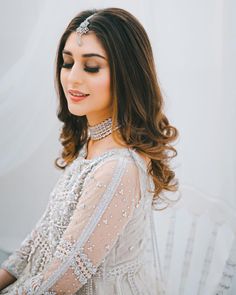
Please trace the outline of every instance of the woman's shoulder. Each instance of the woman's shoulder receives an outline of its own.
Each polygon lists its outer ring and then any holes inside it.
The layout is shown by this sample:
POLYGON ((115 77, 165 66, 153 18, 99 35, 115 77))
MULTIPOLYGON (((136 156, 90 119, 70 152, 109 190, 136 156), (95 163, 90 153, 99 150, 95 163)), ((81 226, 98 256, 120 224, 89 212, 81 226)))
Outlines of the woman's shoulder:
POLYGON ((89 164, 90 163, 99 162, 104 164, 111 161, 118 161, 119 159, 123 159, 123 161, 128 161, 142 168, 146 171, 148 166, 150 162, 150 159, 145 155, 134 148, 130 148, 127 146, 118 143, 114 141, 112 141, 105 145, 100 145, 95 148, 88 143, 84 144, 79 154, 83 161, 89 164))

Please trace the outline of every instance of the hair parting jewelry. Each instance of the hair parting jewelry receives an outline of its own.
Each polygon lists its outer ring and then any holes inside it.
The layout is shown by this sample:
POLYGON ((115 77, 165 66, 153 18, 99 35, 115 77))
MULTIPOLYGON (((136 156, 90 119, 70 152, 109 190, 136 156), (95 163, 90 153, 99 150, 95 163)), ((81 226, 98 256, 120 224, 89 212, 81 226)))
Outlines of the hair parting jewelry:
POLYGON ((81 46, 82 44, 82 38, 81 38, 83 34, 86 34, 89 30, 88 26, 89 26, 90 23, 89 22, 90 19, 95 15, 97 14, 95 13, 91 15, 84 20, 79 26, 76 30, 76 31, 78 34, 78 45, 81 46))

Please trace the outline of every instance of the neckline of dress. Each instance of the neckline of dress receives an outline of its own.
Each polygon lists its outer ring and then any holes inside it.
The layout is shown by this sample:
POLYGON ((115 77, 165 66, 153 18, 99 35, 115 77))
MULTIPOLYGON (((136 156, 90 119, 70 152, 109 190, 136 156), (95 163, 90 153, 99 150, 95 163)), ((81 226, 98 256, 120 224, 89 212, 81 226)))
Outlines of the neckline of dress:
POLYGON ((114 153, 115 151, 115 154, 129 154, 136 158, 136 161, 138 161, 141 167, 145 170, 146 170, 147 166, 147 164, 145 160, 137 153, 135 149, 133 149, 126 147, 115 148, 111 148, 103 152, 99 155, 91 159, 86 159, 87 153, 87 146, 89 139, 87 139, 87 140, 83 146, 82 147, 79 153, 79 157, 82 158, 83 163, 88 163, 88 164, 93 162, 99 160, 105 156, 105 155, 114 153))
POLYGON ((120 148, 111 148, 103 152, 99 155, 94 157, 95 158, 90 159, 86 159, 88 150, 87 151, 87 147, 88 139, 82 147, 79 153, 79 156, 82 157, 83 161, 86 162, 92 162, 97 160, 98 159, 99 159, 105 155, 114 152, 123 152, 127 153, 130 149, 126 147, 120 148))

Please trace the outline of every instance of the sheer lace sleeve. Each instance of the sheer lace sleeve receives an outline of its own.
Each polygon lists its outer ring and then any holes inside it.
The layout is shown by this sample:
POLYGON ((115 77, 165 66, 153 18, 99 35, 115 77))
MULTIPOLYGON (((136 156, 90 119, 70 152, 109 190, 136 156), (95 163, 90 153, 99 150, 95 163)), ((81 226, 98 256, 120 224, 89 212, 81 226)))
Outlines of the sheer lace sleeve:
POLYGON ((1 269, 2 268, 6 270, 10 273, 16 278, 18 279, 21 274, 25 268, 28 262, 34 246, 36 246, 38 240, 39 240, 40 236, 40 232, 39 228, 43 221, 46 216, 48 205, 43 214, 39 220, 36 224, 34 228, 26 237, 21 244, 19 248, 12 253, 1 265, 1 269))
POLYGON ((121 157, 107 159, 86 178, 81 196, 68 226, 57 248, 54 256, 51 262, 42 273, 26 282, 18 294, 53 294, 73 294, 83 286, 92 275, 96 273, 98 267, 114 245, 120 235, 130 219, 133 213, 135 207, 139 201, 140 194, 138 169, 130 158, 121 157))

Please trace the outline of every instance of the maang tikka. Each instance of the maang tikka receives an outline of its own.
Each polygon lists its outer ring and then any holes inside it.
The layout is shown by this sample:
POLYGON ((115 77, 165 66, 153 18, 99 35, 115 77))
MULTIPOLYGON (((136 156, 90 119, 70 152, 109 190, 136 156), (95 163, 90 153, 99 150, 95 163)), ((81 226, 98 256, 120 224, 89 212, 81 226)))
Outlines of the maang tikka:
POLYGON ((84 20, 79 26, 76 30, 76 33, 78 33, 78 45, 81 46, 82 44, 82 38, 81 38, 83 34, 86 34, 89 30, 88 25, 90 24, 89 21, 96 13, 95 13, 91 15, 84 20))

